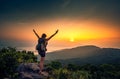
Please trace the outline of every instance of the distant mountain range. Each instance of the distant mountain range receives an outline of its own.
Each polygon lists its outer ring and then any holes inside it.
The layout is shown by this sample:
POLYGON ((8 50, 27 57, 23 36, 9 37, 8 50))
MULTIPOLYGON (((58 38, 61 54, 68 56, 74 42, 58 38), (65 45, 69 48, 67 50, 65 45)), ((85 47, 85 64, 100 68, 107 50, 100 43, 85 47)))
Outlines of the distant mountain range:
POLYGON ((56 51, 48 53, 47 54, 46 59, 47 61, 58 60, 62 62, 63 63, 69 63, 84 64, 98 64, 109 63, 116 64, 120 64, 120 49, 110 48, 101 48, 96 46, 90 45, 86 46, 81 46, 69 49, 59 50, 61 51, 56 51))

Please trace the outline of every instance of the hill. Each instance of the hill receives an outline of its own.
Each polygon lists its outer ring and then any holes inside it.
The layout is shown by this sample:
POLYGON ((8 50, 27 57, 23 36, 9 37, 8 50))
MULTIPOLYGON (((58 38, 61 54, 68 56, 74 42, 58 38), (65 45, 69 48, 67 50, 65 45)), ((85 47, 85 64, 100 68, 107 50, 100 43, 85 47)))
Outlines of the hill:
POLYGON ((47 53, 46 60, 50 60, 48 61, 55 60, 59 60, 63 63, 70 63, 85 64, 87 63, 96 64, 111 63, 116 64, 120 64, 119 59, 120 61, 120 49, 110 48, 101 48, 96 46, 90 45, 86 46, 81 46, 69 49, 66 49, 62 50, 49 53, 47 53))
POLYGON ((51 60, 60 59, 64 59, 77 58, 83 58, 91 55, 95 53, 95 51, 102 49, 101 48, 91 45, 87 45, 89 46, 81 46, 69 49, 65 49, 61 50, 48 53, 47 52, 46 60, 51 60))

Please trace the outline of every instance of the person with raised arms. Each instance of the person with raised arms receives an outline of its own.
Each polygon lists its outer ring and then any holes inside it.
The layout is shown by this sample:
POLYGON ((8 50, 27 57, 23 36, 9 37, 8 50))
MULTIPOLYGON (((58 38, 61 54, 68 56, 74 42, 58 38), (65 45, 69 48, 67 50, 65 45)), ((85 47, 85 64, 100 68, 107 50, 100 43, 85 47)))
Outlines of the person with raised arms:
POLYGON ((57 31, 49 37, 47 39, 47 36, 44 32, 41 36, 41 38, 33 28, 33 31, 37 37, 38 39, 38 44, 36 46, 36 50, 37 50, 39 55, 41 56, 39 65, 40 69, 40 74, 44 74, 43 70, 44 66, 44 62, 46 54, 48 41, 54 36, 58 33, 59 30, 55 30, 57 31))

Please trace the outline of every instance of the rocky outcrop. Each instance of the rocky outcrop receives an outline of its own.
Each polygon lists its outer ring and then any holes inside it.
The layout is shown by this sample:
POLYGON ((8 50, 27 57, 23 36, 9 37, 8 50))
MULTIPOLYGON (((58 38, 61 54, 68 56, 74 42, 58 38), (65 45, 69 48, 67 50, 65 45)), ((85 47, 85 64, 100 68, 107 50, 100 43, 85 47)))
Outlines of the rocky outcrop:
POLYGON ((19 79, 48 79, 48 76, 41 75, 39 72, 40 71, 39 67, 37 63, 23 63, 19 65, 17 69, 17 71, 19 74, 19 79))

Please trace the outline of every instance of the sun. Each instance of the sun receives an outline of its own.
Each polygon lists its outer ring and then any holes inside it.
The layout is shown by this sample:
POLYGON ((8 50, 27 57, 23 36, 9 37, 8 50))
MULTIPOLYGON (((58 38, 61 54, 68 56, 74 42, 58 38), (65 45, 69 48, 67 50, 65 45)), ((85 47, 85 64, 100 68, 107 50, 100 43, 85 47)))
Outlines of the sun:
POLYGON ((74 42, 75 41, 74 38, 70 38, 70 42, 74 42))

